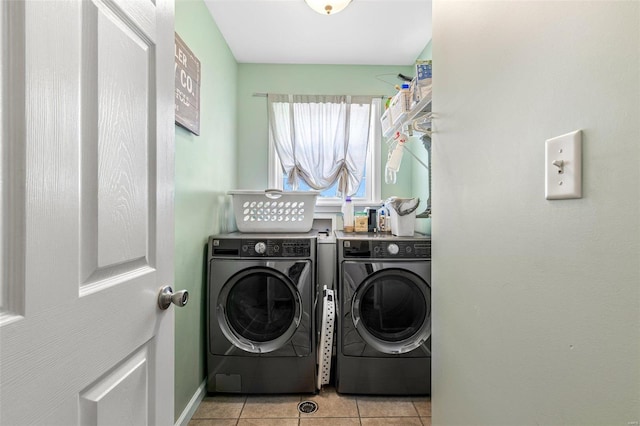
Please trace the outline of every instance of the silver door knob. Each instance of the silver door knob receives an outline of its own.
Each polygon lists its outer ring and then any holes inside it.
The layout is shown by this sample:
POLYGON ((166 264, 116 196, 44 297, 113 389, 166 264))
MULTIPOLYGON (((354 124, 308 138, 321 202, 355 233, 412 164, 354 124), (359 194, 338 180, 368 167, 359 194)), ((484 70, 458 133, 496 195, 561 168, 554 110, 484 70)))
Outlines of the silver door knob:
POLYGON ((158 298, 158 305, 160 309, 165 310, 169 307, 172 303, 179 307, 183 307, 187 304, 189 297, 188 290, 182 290, 174 293, 171 286, 165 286, 161 288, 158 298))

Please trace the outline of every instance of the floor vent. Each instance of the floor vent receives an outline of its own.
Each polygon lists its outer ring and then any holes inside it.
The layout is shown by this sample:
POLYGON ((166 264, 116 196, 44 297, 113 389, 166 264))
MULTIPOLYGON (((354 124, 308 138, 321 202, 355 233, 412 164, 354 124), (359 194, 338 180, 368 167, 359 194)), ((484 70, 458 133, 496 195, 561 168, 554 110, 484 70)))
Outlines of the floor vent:
POLYGON ((313 413, 317 411, 318 407, 317 403, 313 401, 304 401, 298 404, 298 411, 301 413, 305 414, 309 414, 313 413))

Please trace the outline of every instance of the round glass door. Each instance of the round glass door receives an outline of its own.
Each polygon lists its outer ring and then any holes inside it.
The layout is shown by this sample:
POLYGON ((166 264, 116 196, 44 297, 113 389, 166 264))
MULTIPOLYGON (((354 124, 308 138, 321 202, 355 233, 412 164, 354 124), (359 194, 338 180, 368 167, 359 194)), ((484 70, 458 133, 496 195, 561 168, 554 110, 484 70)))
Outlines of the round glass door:
POLYGON ((280 348, 287 343, 294 334, 301 320, 302 311, 301 306, 301 297, 296 287, 287 276, 276 270, 264 267, 256 267, 243 270, 229 279, 222 288, 219 296, 217 309, 218 321, 222 331, 232 344, 243 350, 254 353, 262 353, 271 352, 280 348))
POLYGON ((383 269, 368 276, 356 291, 352 299, 352 320, 358 332, 365 342, 380 352, 391 354, 407 353, 419 347, 429 338, 431 330, 431 311, 430 288, 426 282, 414 273, 401 269, 383 269))

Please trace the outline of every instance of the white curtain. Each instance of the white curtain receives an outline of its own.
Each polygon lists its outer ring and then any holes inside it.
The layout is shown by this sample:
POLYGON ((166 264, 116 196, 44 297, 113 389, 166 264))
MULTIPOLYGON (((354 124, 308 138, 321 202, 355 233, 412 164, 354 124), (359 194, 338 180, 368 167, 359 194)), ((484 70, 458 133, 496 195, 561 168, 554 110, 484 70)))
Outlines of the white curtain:
POLYGON ((303 179, 312 189, 323 190, 330 187, 337 181, 338 196, 352 195, 357 191, 365 169, 372 107, 372 96, 294 95, 268 94, 269 125, 272 139, 281 162, 283 171, 294 189, 298 187, 299 179, 303 179))

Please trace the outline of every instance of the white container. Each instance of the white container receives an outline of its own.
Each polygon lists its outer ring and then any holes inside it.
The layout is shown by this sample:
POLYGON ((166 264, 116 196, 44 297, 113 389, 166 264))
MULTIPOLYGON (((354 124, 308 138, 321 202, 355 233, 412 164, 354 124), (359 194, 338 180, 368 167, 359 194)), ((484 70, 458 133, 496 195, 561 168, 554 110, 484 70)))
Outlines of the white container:
POLYGON ((402 216, 398 215, 391 207, 390 211, 389 209, 391 221, 391 231, 392 235, 399 236, 413 236, 415 231, 416 212, 414 211, 406 215, 402 216))
POLYGON ((412 92, 408 83, 404 83, 402 88, 391 100, 389 109, 391 113, 392 122, 394 125, 406 117, 407 113, 411 110, 412 102, 412 92))
POLYGON ((389 227, 390 226, 388 213, 387 208, 383 206, 384 207, 380 207, 377 211, 377 218, 378 222, 377 229, 378 227, 378 232, 390 232, 389 227))
POLYGON ((285 192, 275 189, 269 189, 264 191, 237 190, 227 192, 232 196, 233 208, 237 226, 240 232, 251 233, 296 233, 309 232, 312 228, 316 199, 319 192, 315 191, 297 191, 285 192))
POLYGON ((423 60, 421 61, 416 61, 415 67, 415 71, 417 84, 422 86, 431 85, 432 81, 432 60, 423 60))
POLYGON ((347 196, 344 202, 342 207, 343 219, 343 228, 344 232, 354 232, 354 207, 350 196, 347 196))
POLYGON ((392 235, 399 236, 413 236, 415 231, 416 211, 420 201, 418 198, 405 198, 391 197, 385 201, 385 207, 387 208, 390 218, 392 235))
POLYGON ((390 109, 386 109, 384 113, 382 115, 380 119, 381 123, 381 129, 384 137, 390 137, 393 132, 393 126, 391 114, 391 110, 390 109))

